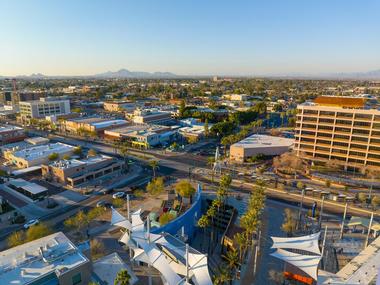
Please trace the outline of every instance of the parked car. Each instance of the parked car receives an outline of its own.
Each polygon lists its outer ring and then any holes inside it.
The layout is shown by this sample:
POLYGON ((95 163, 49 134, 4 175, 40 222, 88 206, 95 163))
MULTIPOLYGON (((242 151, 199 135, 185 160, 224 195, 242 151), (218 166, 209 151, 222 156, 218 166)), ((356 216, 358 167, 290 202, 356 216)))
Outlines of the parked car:
POLYGON ((123 198, 125 195, 125 193, 123 192, 117 192, 115 193, 111 196, 115 199, 119 198, 123 198))
POLYGON ((106 205, 105 201, 101 201, 103 200, 99 201, 98 201, 96 205, 96 207, 105 207, 105 203, 106 205))
POLYGON ((37 225, 39 224, 39 220, 37 219, 33 219, 29 221, 25 224, 24 223, 24 228, 27 229, 28 229, 32 226, 37 225))

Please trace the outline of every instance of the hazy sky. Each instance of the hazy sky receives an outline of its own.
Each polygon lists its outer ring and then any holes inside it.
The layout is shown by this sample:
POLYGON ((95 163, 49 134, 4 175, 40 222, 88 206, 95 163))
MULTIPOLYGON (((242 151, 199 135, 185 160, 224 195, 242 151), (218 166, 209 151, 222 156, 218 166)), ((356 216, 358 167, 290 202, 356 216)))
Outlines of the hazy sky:
POLYGON ((380 69, 380 0, 210 0, 69 0, 0 0, 0 75, 15 75, 37 73, 52 75, 86 75, 124 68, 134 71, 170 71, 179 74, 206 74, 251 75, 274 74, 366 71, 380 69))

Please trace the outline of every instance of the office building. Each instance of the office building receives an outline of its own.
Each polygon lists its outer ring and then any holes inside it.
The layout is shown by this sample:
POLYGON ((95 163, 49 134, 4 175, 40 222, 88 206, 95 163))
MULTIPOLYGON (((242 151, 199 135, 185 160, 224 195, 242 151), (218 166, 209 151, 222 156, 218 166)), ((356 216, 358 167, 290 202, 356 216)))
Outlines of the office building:
POLYGON ((160 111, 157 109, 147 109, 141 110, 143 109, 138 109, 134 111, 132 119, 133 122, 139 124, 153 123, 156 124, 164 123, 170 121, 172 116, 170 112, 166 112, 160 111))
POLYGON ((49 143, 51 144, 39 145, 30 147, 19 150, 12 151, 7 154, 7 158, 11 163, 15 165, 19 168, 26 168, 43 164, 47 163, 49 160, 49 156, 53 154, 57 154, 59 159, 66 155, 72 155, 75 147, 67 144, 61 143, 49 143))
POLYGON ((21 118, 27 119, 36 118, 45 118, 46 116, 57 115, 64 115, 70 113, 70 101, 66 99, 44 98, 40 98, 40 100, 29 101, 21 102, 19 103, 20 111, 21 118))
POLYGON ((136 104, 135 102, 123 101, 112 101, 110 102, 104 102, 103 106, 104 108, 104 110, 111 112, 124 112, 122 111, 133 112, 136 108, 136 104))
POLYGON ((50 284, 53 285, 87 285, 91 279, 92 266, 90 259, 75 246, 61 231, 36 240, 0 252, 0 278, 1 284, 34 285, 50 284))
POLYGON ((26 136, 23 128, 15 126, 9 125, 2 125, 4 126, 0 126, 0 145, 2 145, 17 142, 22 140, 26 138, 26 136))
POLYGON ((271 156, 280 155, 288 151, 292 148, 294 141, 293 139, 264 135, 255 134, 250 136, 235 144, 231 145, 230 150, 230 160, 238 162, 243 162, 252 157, 256 155, 260 155, 271 156))
POLYGON ((107 176, 112 175, 121 174, 124 168, 124 162, 120 161, 115 158, 103 155, 93 157, 89 157, 85 159, 78 159, 62 160, 47 164, 42 164, 42 173, 43 177, 49 180, 73 187, 75 187, 84 183, 107 176))
POLYGON ((366 165, 371 166, 380 166, 380 111, 367 105, 367 99, 360 97, 320 96, 313 102, 307 102, 297 106, 298 112, 297 116, 295 149, 298 155, 315 163, 322 163, 331 160, 342 166, 346 170, 351 170, 361 168, 366 165))

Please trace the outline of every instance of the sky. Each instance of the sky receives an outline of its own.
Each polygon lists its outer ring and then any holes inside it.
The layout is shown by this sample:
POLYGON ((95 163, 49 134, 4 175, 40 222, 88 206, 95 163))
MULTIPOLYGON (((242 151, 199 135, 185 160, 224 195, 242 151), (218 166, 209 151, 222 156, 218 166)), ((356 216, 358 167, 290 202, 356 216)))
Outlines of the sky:
POLYGON ((341 72, 362 72, 380 69, 380 0, 186 0, 0 0, 0 75, 10 76, 37 73, 48 75, 90 75, 125 68, 132 71, 166 71, 184 75, 272 75, 319 74, 341 72))

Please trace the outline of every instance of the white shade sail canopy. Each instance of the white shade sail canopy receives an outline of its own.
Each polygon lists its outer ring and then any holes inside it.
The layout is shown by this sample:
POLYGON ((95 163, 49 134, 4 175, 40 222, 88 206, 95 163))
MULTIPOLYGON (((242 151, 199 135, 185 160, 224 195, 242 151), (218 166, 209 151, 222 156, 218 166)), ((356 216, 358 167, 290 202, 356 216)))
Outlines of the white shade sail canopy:
POLYGON ((291 252, 281 249, 277 249, 275 252, 270 254, 271 255, 284 261, 295 266, 301 270, 306 273, 315 280, 319 279, 318 278, 317 272, 318 270, 318 266, 321 259, 321 256, 315 256, 299 254, 291 252))
POLYGON ((195 285, 212 285, 212 281, 208 271, 207 256, 192 249, 188 251, 188 263, 189 267, 186 268, 186 246, 183 242, 168 234, 153 234, 148 232, 145 228, 144 222, 141 218, 141 209, 131 214, 131 223, 124 217, 114 209, 112 211, 111 224, 125 228, 129 230, 119 240, 129 246, 134 252, 133 260, 145 262, 149 264, 158 270, 165 281, 164 283, 170 285, 180 285, 186 283, 186 278, 182 277, 187 270, 189 275, 195 285), (172 258, 167 256, 166 250, 172 253, 172 258))
POLYGON ((280 249, 294 249, 307 251, 313 253, 320 255, 321 253, 319 246, 318 239, 319 241, 320 232, 317 233, 300 237, 285 238, 281 237, 271 237, 273 241, 272 249, 273 248, 280 249))

